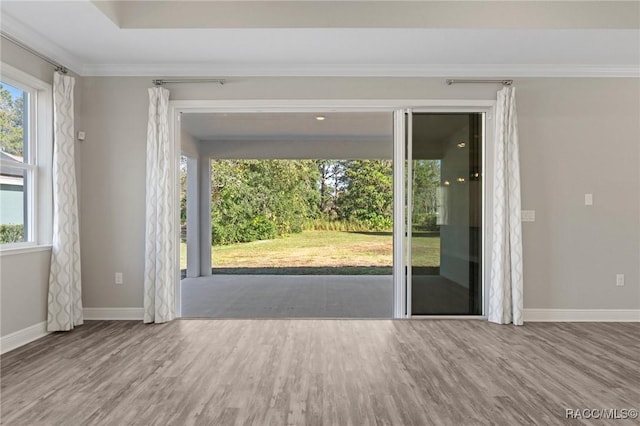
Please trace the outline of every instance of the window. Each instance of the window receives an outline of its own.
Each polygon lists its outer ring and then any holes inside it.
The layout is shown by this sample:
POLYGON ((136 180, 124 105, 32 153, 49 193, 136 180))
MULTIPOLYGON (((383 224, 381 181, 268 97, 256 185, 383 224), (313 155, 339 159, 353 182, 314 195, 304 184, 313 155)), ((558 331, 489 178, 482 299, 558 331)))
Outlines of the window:
POLYGON ((0 80, 0 92, 1 102, 0 106, 1 144, 0 159, 2 160, 0 174, 0 244, 28 241, 32 230, 31 218, 29 213, 33 208, 30 196, 33 192, 33 184, 37 168, 33 166, 34 160, 31 147, 30 116, 31 92, 0 80))
POLYGON ((52 150, 51 123, 51 91, 50 86, 24 73, 3 64, 0 79, 0 243, 3 249, 50 242, 51 201, 46 199, 51 197, 51 154, 52 150))

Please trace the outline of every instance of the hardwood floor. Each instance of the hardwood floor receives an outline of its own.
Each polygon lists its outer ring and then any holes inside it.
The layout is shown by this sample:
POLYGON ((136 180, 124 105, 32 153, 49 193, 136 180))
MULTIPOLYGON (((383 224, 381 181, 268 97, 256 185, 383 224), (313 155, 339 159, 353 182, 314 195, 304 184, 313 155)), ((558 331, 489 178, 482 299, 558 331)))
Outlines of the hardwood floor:
MULTIPOLYGON (((302 425, 474 425, 566 424, 565 409, 640 408, 640 323, 529 323, 523 327, 501 326, 475 320, 276 320, 178 320, 164 325, 145 325, 138 321, 90 321, 70 333, 56 333, 1 356, 1 413, 3 425, 302 425)), ((618 420, 615 424, 639 424, 629 420, 618 420)))

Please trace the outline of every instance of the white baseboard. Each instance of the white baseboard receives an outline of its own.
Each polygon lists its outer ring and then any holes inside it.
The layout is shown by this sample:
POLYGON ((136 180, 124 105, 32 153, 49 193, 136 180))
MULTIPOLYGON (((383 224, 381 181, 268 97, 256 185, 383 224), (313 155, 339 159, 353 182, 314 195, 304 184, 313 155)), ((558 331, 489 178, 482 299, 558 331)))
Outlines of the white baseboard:
POLYGON ((46 329, 47 325, 46 321, 41 322, 23 329, 9 334, 0 338, 0 354, 3 354, 45 336, 50 333, 46 329))
MULTIPOLYGON (((46 331, 47 322, 45 321, 9 334, 0 338, 0 354, 3 354, 45 336, 51 332, 46 331)), ((142 321, 144 316, 144 308, 83 308, 83 315, 85 320, 138 320, 142 321)))
MULTIPOLYGON (((541 309, 524 309, 524 321, 533 322, 640 322, 640 309, 541 309)), ((83 312, 85 320, 143 320, 144 316, 144 308, 84 308, 83 312)))
MULTIPOLYGON (((524 309, 524 322, 640 322, 640 309, 533 309, 524 309)), ((47 335, 46 326, 46 321, 44 321, 7 335, 0 338, 0 354, 3 354, 47 335)), ((83 308, 84 320, 143 320, 144 314, 144 308, 83 308)))
POLYGON ((144 316, 144 308, 83 308, 83 315, 85 320, 143 320, 144 316))
POLYGON ((524 321, 527 322, 640 322, 640 309, 524 309, 524 321))

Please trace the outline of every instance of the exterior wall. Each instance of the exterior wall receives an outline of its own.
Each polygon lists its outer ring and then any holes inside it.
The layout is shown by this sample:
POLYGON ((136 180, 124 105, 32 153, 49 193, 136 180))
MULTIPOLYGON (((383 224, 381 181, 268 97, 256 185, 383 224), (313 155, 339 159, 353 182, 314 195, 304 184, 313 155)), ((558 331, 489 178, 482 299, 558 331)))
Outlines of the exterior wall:
POLYGON ((2 206, 2 210, 0 213, 0 224, 22 224, 24 221, 24 211, 23 204, 24 206, 23 185, 18 185, 0 184, 0 205, 2 206))

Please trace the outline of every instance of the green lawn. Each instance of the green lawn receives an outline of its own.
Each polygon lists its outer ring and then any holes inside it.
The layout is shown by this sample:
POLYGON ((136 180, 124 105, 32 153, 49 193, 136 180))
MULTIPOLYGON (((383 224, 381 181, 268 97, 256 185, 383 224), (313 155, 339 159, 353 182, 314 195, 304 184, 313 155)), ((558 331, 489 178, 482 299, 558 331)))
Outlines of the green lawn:
MULTIPOLYGON (((331 231, 306 231, 281 238, 222 246, 214 246, 212 250, 213 267, 222 269, 239 268, 257 268, 271 270, 284 268, 302 273, 326 273, 329 268, 331 273, 376 274, 391 274, 393 245, 391 233, 366 233, 331 231)), ((415 266, 438 267, 440 258, 440 243, 438 234, 421 234, 413 239, 413 257, 415 266)), ((186 269, 186 243, 181 243, 181 269, 186 269)))

